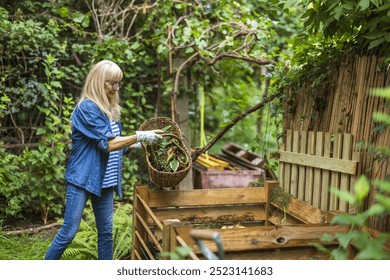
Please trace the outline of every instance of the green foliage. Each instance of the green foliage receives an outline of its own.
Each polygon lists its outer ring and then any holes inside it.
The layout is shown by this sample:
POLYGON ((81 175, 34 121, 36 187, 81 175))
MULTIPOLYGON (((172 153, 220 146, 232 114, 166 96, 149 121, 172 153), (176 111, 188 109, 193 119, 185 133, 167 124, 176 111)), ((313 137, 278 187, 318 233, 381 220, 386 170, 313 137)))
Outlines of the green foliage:
POLYGON ((390 4, 384 0, 339 0, 331 1, 309 0, 301 0, 302 4, 307 8, 305 14, 305 25, 312 34, 323 33, 326 38, 332 38, 339 43, 346 43, 353 42, 357 44, 360 49, 368 49, 379 48, 385 51, 390 51, 389 45, 390 39, 389 34, 390 28, 389 24, 390 20, 390 4))
MULTIPOLYGON (((84 217, 81 222, 79 230, 75 237, 75 238, 65 251, 63 255, 63 259, 91 260, 98 258, 97 241, 97 232, 94 215, 90 203, 87 203, 88 207, 85 208, 84 217)), ((132 209, 132 204, 121 204, 117 203, 115 207, 114 217, 113 237, 114 243, 113 260, 127 259, 129 257, 132 244, 132 221, 131 217, 132 209)))
MULTIPOLYGON (((191 100, 189 105, 193 131, 190 141, 197 146, 198 116, 199 112, 197 86, 204 86, 206 95, 206 135, 211 138, 220 127, 267 94, 288 89, 294 92, 306 81, 312 82, 312 92, 321 94, 325 92, 330 60, 342 56, 334 54, 350 43, 358 43, 363 33, 383 25, 388 7, 381 1, 371 1, 368 7, 362 1, 351 14, 344 4, 352 1, 336 1, 337 5, 330 7, 331 1, 300 1, 260 0, 214 1, 207 7, 204 1, 158 1, 152 5, 112 1, 95 1, 96 9, 91 9, 88 1, 47 1, 43 3, 29 0, 21 0, 0 8, 0 36, 4 39, 0 54, 2 58, 0 114, 4 116, 4 123, 12 127, 13 137, 21 143, 39 143, 37 150, 27 150, 16 158, 3 149, 2 158, 13 164, 9 167, 3 167, 3 171, 18 171, 2 177, 6 201, 16 196, 15 204, 25 201, 18 210, 15 205, 14 215, 27 208, 33 197, 47 202, 39 203, 44 218, 50 210, 46 204, 49 200, 55 214, 61 208, 51 196, 61 199, 63 193, 54 186, 61 186, 60 176, 68 151, 68 134, 59 135, 67 123, 69 108, 80 92, 86 74, 91 64, 101 59, 113 59, 124 69, 124 85, 121 91, 122 119, 125 134, 132 134, 144 120, 156 114, 170 115, 170 98, 177 85, 179 95, 186 92, 191 100), (338 18, 340 22, 344 15, 355 24, 367 14, 362 27, 349 29, 343 28, 332 37, 330 28, 327 37, 318 32, 326 19, 319 15, 318 20, 314 20, 314 13, 326 8, 331 8, 330 18, 338 18), (179 78, 187 77, 187 86, 174 84, 174 75, 180 65, 184 67, 179 78), (256 62, 262 59, 274 60, 275 64, 266 68, 256 62), (50 191, 46 192, 37 187, 40 183, 48 185, 50 191), (311 32, 301 32, 304 22, 311 32), (289 58, 293 67, 287 72, 289 58), (26 186, 35 186, 31 194, 26 186), (26 125, 30 127, 28 131, 20 129, 26 125), (54 60, 48 64, 49 56, 54 60), (304 20, 300 17, 306 12, 304 20), (23 156, 26 164, 22 164, 23 156)), ((215 146, 216 150, 227 142, 235 142, 262 154, 277 147, 282 103, 274 103, 257 115, 250 115, 237 125, 215 146), (261 131, 256 130, 262 123, 261 131)), ((125 193, 131 194, 133 185, 147 178, 139 160, 126 159, 123 172, 125 193)), ((289 110, 293 111, 294 97, 286 94, 281 101, 290 104, 289 110)), ((143 157, 142 153, 132 153, 132 156, 143 157)))
POLYGON ((192 251, 193 251, 191 247, 185 246, 180 246, 176 247, 174 252, 162 252, 159 257, 160 258, 166 258, 172 260, 182 260, 187 258, 192 251))
POLYGON ((8 216, 12 216, 14 217, 19 216, 29 200, 28 197, 27 186, 26 182, 28 178, 28 174, 20 171, 23 166, 23 162, 22 158, 12 154, 7 153, 4 148, 0 147, 0 156, 2 159, 2 163, 0 166, 0 197, 6 202, 3 202, 3 207, 0 208, 0 218, 3 219, 8 216))
MULTIPOLYGON (((7 105, 10 101, 9 97, 3 92, 2 91, 2 95, 0 99, 0 119, 2 119, 5 114, 5 110, 7 109, 7 105)), ((0 126, 1 128, 1 123, 0 126)))
POLYGON ((57 214, 61 214, 62 207, 64 196, 64 177, 65 163, 67 152, 67 141, 69 140, 70 128, 70 115, 74 104, 72 98, 66 98, 60 99, 56 91, 61 89, 61 83, 57 80, 61 77, 61 73, 55 66, 55 60, 52 56, 48 55, 44 63, 47 82, 41 84, 43 91, 43 105, 38 107, 45 117, 45 127, 38 129, 37 134, 42 137, 37 149, 33 150, 26 149, 19 155, 8 154, 2 147, 0 152, 3 156, 3 161, 4 165, 0 168, 0 195, 5 198, 7 206, 0 214, 7 216, 18 216, 28 209, 34 213, 39 212, 45 224, 48 220, 49 215, 57 214), (63 102, 62 106, 58 105, 63 102))

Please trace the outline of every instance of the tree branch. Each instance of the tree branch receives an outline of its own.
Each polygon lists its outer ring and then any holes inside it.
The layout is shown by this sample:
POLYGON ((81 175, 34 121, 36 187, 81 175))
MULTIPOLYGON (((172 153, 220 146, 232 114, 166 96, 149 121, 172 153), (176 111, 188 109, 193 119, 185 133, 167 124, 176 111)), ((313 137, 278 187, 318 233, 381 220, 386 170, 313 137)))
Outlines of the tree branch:
POLYGON ((44 230, 46 230, 58 227, 61 225, 58 223, 53 223, 51 224, 42 226, 34 228, 30 228, 21 230, 7 231, 3 231, 3 234, 7 236, 15 236, 27 234, 32 234, 40 232, 44 230))
POLYGON ((234 118, 230 123, 220 130, 214 138, 203 147, 201 148, 195 149, 195 151, 193 151, 191 155, 192 161, 194 161, 203 153, 212 147, 227 131, 235 125, 241 120, 251 113, 260 109, 282 94, 282 92, 277 92, 267 97, 263 98, 261 102, 255 105, 234 118))
POLYGON ((211 65, 215 64, 217 61, 221 59, 226 57, 229 58, 244 60, 245 61, 255 63, 261 65, 275 64, 276 63, 272 60, 268 59, 259 59, 248 57, 243 56, 230 53, 223 53, 219 55, 214 57, 212 60, 206 61, 206 64, 211 65))

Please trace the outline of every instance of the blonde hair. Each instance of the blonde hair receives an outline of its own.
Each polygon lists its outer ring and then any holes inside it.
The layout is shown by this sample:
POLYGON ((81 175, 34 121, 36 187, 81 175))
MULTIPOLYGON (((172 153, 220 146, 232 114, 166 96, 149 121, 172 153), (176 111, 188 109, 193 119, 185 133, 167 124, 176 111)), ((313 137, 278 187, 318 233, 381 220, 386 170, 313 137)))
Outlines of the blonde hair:
POLYGON ((107 98, 105 92, 105 88, 104 83, 109 80, 114 81, 120 81, 123 77, 123 73, 119 66, 115 63, 109 60, 103 60, 93 65, 86 78, 81 95, 80 99, 78 103, 79 104, 84 100, 88 98, 92 100, 99 107, 102 112, 106 114, 110 121, 116 120, 120 120, 120 112, 121 108, 119 104, 119 95, 117 91, 115 95, 111 100, 107 98))

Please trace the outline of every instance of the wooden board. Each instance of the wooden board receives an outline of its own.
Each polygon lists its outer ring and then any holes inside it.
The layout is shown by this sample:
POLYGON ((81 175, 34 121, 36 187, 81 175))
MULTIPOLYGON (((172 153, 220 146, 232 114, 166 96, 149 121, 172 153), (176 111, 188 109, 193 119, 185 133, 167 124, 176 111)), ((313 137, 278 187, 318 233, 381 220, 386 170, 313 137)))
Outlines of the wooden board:
POLYGON ((267 217, 264 205, 233 205, 231 206, 207 207, 163 208, 159 208, 153 210, 158 219, 161 221, 174 218, 178 219, 184 222, 187 221, 191 221, 194 223, 241 223, 257 221, 265 221, 267 217))
POLYGON ((275 207, 276 207, 282 211, 286 211, 289 215, 306 224, 318 224, 322 223, 327 222, 327 212, 322 210, 307 203, 298 199, 291 197, 289 202, 285 209, 276 203, 270 202, 275 207))
MULTIPOLYGON (((291 225, 282 227, 272 226, 265 226, 230 229, 214 229, 211 231, 219 233, 225 252, 240 251, 245 251, 269 249, 286 248, 293 247, 297 248, 302 247, 306 247, 310 244, 316 242, 320 244, 337 244, 334 242, 323 242, 319 240, 325 233, 333 235, 337 233, 344 233, 348 232, 349 228, 345 226, 333 225, 291 225)), ((204 240, 205 245, 215 252, 217 248, 214 242, 204 240)))
MULTIPOLYGON (((225 260, 329 260, 329 256, 326 252, 322 252, 312 247, 301 247, 299 248, 293 248, 273 249, 269 249, 253 251, 229 252, 225 253, 225 260)), ((333 245, 327 245, 326 248, 330 250, 336 247, 333 245)))
POLYGON ((255 187, 253 188, 240 188, 218 189, 203 189, 176 191, 150 191, 149 196, 149 207, 153 208, 162 207, 200 206, 232 204, 265 203, 267 194, 264 187, 255 187))
MULTIPOLYGON (((315 168, 323 169, 327 170, 340 172, 354 175, 356 174, 358 162, 353 160, 348 160, 332 158, 328 157, 297 153, 285 151, 280 151, 280 156, 279 161, 294 164, 315 168)), ((315 146, 315 144, 312 145, 315 146)))

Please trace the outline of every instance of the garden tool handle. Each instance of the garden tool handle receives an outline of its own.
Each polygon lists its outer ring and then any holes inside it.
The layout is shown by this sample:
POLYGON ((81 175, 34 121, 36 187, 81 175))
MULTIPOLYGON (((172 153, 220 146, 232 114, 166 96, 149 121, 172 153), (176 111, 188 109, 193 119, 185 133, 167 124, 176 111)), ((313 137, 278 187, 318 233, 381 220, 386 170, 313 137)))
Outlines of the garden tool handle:
POLYGON ((215 240, 218 236, 219 235, 217 232, 213 232, 208 230, 200 230, 192 229, 189 234, 193 239, 210 240, 215 240))
POLYGON ((209 260, 220 260, 224 259, 224 251, 221 239, 220 240, 220 235, 218 232, 214 232, 209 230, 199 230, 194 229, 190 230, 189 235, 193 238, 200 249, 203 255, 209 260), (212 241, 216 244, 218 252, 218 256, 213 253, 202 241, 203 240, 208 240, 212 241))

